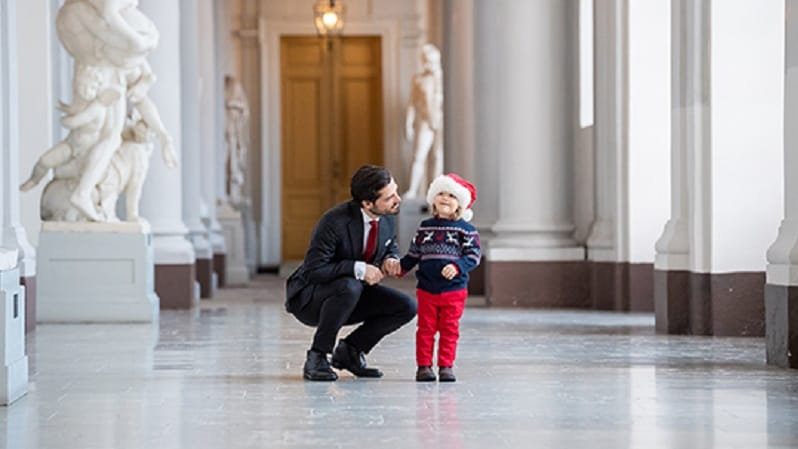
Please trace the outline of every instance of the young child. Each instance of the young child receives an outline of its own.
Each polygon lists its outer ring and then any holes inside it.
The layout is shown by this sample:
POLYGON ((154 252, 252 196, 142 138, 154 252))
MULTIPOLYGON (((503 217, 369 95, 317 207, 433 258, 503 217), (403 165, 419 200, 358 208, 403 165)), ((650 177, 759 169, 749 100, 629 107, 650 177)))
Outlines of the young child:
POLYGON ((476 198, 476 190, 472 184, 455 174, 451 173, 436 178, 431 184, 427 193, 427 202, 431 205, 433 217, 421 223, 407 253, 401 260, 402 273, 406 273, 418 264, 417 279, 418 319, 416 338, 416 356, 418 368, 415 381, 424 382, 437 380, 432 365, 435 334, 439 332, 438 355, 439 378, 441 382, 452 382, 456 380, 453 369, 459 332, 459 321, 463 313, 467 295, 468 273, 479 264, 481 257, 479 234, 469 222, 473 215, 471 208, 476 198))

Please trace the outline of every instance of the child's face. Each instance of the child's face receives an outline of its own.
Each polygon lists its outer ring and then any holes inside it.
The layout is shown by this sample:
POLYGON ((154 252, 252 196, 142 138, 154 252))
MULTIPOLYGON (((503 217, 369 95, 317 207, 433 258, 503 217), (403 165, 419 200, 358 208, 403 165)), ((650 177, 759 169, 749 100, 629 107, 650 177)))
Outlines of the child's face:
POLYGON ((441 191, 435 196, 433 202, 438 215, 443 218, 452 219, 456 217, 460 206, 459 202, 454 194, 445 191, 441 191))

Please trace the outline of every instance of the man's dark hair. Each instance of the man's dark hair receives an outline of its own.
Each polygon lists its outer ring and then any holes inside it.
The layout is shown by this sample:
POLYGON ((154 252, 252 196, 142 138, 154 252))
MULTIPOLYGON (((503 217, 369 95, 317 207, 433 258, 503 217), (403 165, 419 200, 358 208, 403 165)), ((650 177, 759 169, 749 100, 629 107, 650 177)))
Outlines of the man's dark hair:
POLYGON ((362 165, 351 178, 350 189, 352 200, 359 204, 363 201, 375 202, 379 197, 379 191, 381 190, 391 182, 392 177, 389 171, 385 167, 370 165, 362 165))

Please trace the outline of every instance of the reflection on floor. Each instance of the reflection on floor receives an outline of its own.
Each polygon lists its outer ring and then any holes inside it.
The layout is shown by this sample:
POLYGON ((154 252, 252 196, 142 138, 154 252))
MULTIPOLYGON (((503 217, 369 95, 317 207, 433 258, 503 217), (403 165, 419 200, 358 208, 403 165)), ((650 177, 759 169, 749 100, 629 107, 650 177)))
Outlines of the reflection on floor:
MULTIPOLYGON (((28 339, 32 378, 28 395, 9 408, 0 409, 0 447, 17 449, 38 448, 106 449, 111 448, 390 448, 656 448, 729 448, 798 447, 798 373, 764 366, 764 340, 655 336, 653 316, 575 311, 512 310, 470 306, 463 317, 456 384, 414 383, 414 323, 389 336, 369 356, 369 363, 386 371, 383 380, 361 380, 344 373, 336 383, 306 383, 299 375, 312 332, 282 310, 282 280, 262 275, 248 289, 226 289, 191 312, 164 311, 157 325, 40 325, 28 339)), ((399 286, 412 292, 412 283, 401 281, 399 286)))

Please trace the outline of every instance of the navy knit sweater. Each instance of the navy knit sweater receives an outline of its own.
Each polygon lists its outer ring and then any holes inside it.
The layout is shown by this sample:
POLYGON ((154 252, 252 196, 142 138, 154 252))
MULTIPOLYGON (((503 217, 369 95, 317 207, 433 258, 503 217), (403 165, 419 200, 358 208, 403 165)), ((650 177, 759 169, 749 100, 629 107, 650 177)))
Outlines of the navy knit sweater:
POLYGON ((466 288, 469 277, 469 272, 479 264, 481 257, 481 251, 478 233, 474 227, 464 220, 448 220, 435 217, 423 221, 419 227, 406 255, 401 260, 402 273, 406 273, 418 264, 418 270, 416 274, 418 288, 432 293, 438 293, 458 290, 466 288), (451 280, 445 279, 441 273, 443 267, 453 262, 458 267, 458 274, 451 280))

